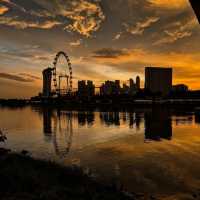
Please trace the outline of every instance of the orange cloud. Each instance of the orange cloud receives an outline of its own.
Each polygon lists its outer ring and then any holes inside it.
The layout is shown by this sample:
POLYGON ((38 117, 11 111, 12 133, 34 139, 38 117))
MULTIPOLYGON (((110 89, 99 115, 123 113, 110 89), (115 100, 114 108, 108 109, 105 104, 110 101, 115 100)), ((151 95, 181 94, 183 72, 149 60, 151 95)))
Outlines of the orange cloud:
MULTIPOLYGON (((159 66, 168 67, 172 67, 174 72, 174 83, 184 83, 188 84, 191 88, 198 89, 200 88, 199 80, 200 74, 200 54, 199 52, 193 53, 178 53, 174 52, 168 53, 154 53, 141 49, 134 49, 130 50, 124 49, 122 54, 119 54, 115 57, 110 56, 110 57, 103 56, 99 57, 98 56, 90 58, 91 59, 95 62, 99 63, 99 64, 111 66, 115 66, 115 70, 123 70, 123 66, 130 66, 128 71, 134 71, 134 66, 137 67, 137 64, 138 65, 145 67, 150 66, 161 67, 159 66)), ((127 68, 124 70, 128 70, 127 68)))
POLYGON ((42 22, 30 22, 23 20, 18 20, 17 18, 5 17, 0 17, 0 24, 6 25, 8 26, 12 26, 20 29, 31 28, 49 29, 50 29, 56 26, 61 24, 60 22, 52 20, 52 21, 50 20, 42 22))
POLYGON ((0 6, 0 15, 2 15, 6 13, 6 12, 10 9, 4 6, 0 6))
POLYGON ((187 0, 148 0, 148 3, 149 1, 152 5, 153 6, 154 6, 167 9, 175 9, 186 8, 184 7, 188 6, 188 4, 187 0))

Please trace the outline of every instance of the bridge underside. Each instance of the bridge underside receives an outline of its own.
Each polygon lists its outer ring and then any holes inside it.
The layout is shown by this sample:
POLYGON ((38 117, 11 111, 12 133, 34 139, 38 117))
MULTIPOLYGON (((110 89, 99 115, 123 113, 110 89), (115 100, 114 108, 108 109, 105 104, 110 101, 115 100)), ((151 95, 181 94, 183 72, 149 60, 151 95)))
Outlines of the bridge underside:
POLYGON ((198 19, 198 20, 200 24, 200 1, 198 0, 190 0, 190 2, 198 19))

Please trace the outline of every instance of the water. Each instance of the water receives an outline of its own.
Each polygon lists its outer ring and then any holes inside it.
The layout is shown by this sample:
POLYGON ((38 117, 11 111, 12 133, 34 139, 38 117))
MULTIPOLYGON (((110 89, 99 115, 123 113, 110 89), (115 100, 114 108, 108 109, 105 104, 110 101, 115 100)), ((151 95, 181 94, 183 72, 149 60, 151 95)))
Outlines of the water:
POLYGON ((134 112, 87 112, 67 111, 27 107, 20 109, 0 108, 0 126, 7 134, 8 139, 6 143, 0 145, 13 150, 19 152, 25 149, 31 152, 32 156, 43 159, 52 160, 67 165, 75 164, 81 166, 85 169, 90 169, 95 177, 107 183, 118 183, 122 185, 130 191, 153 193, 167 194, 171 195, 198 191, 200 183, 200 121, 198 116, 191 112, 173 112, 166 109, 146 110, 138 110, 134 112))

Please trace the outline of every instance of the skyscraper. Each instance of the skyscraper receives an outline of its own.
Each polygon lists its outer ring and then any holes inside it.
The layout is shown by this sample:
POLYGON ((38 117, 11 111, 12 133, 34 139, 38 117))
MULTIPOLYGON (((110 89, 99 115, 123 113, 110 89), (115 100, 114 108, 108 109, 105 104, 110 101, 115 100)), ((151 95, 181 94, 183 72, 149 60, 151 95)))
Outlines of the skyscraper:
POLYGON ((136 89, 139 90, 140 90, 140 77, 138 75, 136 78, 136 89))
POLYGON ((84 80, 80 81, 78 81, 78 95, 84 97, 82 96, 86 97, 90 97, 95 95, 95 86, 92 81, 88 80, 86 84, 86 81, 84 80))
POLYGON ((43 72, 43 96, 46 97, 50 97, 51 95, 51 89, 52 73, 52 69, 50 68, 46 68, 48 69, 44 69, 43 72))
POLYGON ((167 96, 172 88, 172 68, 164 68, 150 67, 146 67, 145 70, 145 89, 150 92, 154 94, 159 94, 163 96, 167 96))
POLYGON ((91 97, 95 95, 95 84, 94 86, 93 81, 88 80, 87 83, 87 95, 91 97))
POLYGON ((87 96, 87 90, 86 81, 84 80, 80 81, 78 81, 78 95, 81 96, 87 96))

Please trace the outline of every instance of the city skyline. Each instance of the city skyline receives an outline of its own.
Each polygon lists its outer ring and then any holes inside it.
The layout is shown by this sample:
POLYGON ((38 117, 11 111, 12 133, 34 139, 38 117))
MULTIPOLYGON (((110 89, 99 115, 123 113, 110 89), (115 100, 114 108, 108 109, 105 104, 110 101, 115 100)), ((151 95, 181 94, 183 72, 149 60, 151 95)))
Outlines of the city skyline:
POLYGON ((41 71, 46 68, 52 66, 53 59, 58 51, 63 50, 68 54, 72 63, 75 87, 76 87, 78 80, 93 80, 95 84, 99 85, 106 80, 120 80, 124 81, 130 78, 135 78, 138 74, 141 78, 141 85, 144 86, 144 68, 149 66, 162 67, 173 67, 173 84, 179 84, 183 83, 187 85, 192 89, 200 89, 200 85, 198 82, 200 75, 199 35, 200 31, 198 22, 188 0, 139 0, 135 1, 127 0, 90 0, 76 0, 72 1, 64 0, 53 1, 41 0, 20 1, 16 0, 2 0, 0 3, 0 26, 1 30, 0 35, 1 44, 0 49, 0 85, 0 98, 27 97, 33 96, 41 92, 42 84, 42 78, 41 71))

